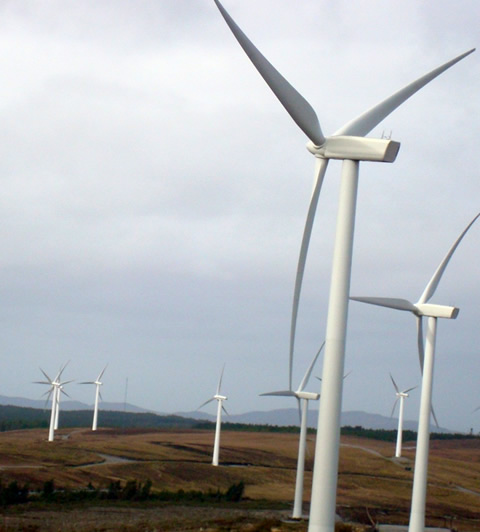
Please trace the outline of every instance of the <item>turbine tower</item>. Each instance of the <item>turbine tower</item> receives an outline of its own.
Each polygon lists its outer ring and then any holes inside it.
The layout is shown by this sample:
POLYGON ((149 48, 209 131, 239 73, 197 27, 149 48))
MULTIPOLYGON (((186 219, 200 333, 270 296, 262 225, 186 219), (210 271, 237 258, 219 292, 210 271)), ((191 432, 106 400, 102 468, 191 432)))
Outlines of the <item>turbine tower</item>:
POLYGON ((403 420, 404 412, 404 399, 409 397, 408 393, 417 387, 417 386, 406 389, 407 390, 400 391, 392 375, 390 373, 390 377, 394 387, 396 394, 396 399, 392 408, 391 417, 393 416, 397 403, 399 403, 399 415, 395 456, 397 458, 401 457, 402 447, 403 420))
POLYGON ((426 74, 403 88, 346 124, 329 137, 324 136, 317 115, 309 103, 269 62, 242 31, 218 0, 213 0, 237 40, 262 77, 298 126, 308 137, 307 149, 315 156, 316 164, 314 187, 307 215, 300 251, 294 290, 291 326, 289 362, 289 389, 292 388, 292 367, 297 313, 306 259, 318 198, 329 159, 338 159, 343 161, 337 222, 332 268, 323 370, 322 402, 320 402, 309 526, 309 532, 333 532, 335 524, 335 510, 340 434, 340 423, 349 293, 350 285, 356 202, 360 161, 393 162, 398 152, 399 143, 386 139, 374 139, 364 137, 386 117, 415 93, 443 72, 475 50, 464 53, 426 74))
POLYGON ((217 467, 219 464, 220 433, 221 431, 221 423, 222 409, 228 416, 228 413, 223 405, 223 401, 227 400, 226 396, 220 394, 222 381, 224 370, 225 364, 222 369, 222 370, 217 388, 216 394, 212 397, 200 405, 197 409, 198 410, 204 406, 217 399, 217 411, 216 424, 212 465, 217 467))
POLYGON ((416 450, 409 532, 423 532, 425 525, 425 513, 428 465, 430 427, 435 346, 437 321, 438 318, 454 319, 458 316, 459 308, 429 303, 454 252, 467 232, 480 215, 480 212, 471 221, 456 240, 434 273, 417 303, 413 303, 405 299, 374 297, 351 297, 352 300, 411 312, 415 315, 417 323, 417 338, 422 375, 421 397, 416 450), (426 347, 424 350, 423 327, 423 317, 427 317, 426 347))
POLYGON ((99 401, 101 398, 100 387, 104 384, 100 381, 107 367, 107 364, 98 376, 95 381, 86 381, 79 384, 94 384, 96 388, 95 389, 95 396, 94 409, 92 427, 92 431, 96 431, 98 422, 98 415, 99 401))
POLYGON ((324 346, 324 342, 314 357, 297 390, 276 391, 260 394, 262 396, 278 396, 295 397, 299 405, 299 411, 301 408, 300 421, 300 431, 298 452, 296 480, 293 511, 292 516, 293 519, 302 519, 302 514, 305 458, 307 429, 308 404, 309 400, 318 400, 321 394, 317 393, 309 392, 304 391, 319 355, 324 346))

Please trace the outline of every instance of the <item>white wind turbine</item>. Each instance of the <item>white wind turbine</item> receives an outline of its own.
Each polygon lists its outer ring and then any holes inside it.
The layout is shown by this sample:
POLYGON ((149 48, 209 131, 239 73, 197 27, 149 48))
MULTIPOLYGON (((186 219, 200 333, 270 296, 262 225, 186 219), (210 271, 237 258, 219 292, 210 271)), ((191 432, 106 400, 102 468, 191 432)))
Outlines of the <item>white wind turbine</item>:
POLYGON ((215 434, 213 455, 212 464, 214 466, 219 466, 220 431, 221 433, 221 423, 222 409, 228 416, 228 413, 223 405, 223 401, 227 400, 226 396, 220 394, 221 389, 221 385, 225 366, 223 366, 216 392, 214 396, 203 403, 197 408, 197 410, 217 399, 217 413, 215 434))
POLYGON ((100 381, 107 367, 107 364, 98 376, 95 381, 89 381, 78 383, 81 384, 95 384, 95 396, 94 409, 92 427, 92 431, 97 431, 98 417, 99 400, 101 399, 100 387, 104 384, 100 381))
POLYGON ((290 337, 289 372, 289 389, 292 390, 292 368, 296 323, 301 288, 307 253, 319 195, 329 159, 339 159, 343 162, 329 301, 323 374, 322 402, 320 402, 309 526, 309 532, 333 531, 335 524, 335 507, 338 465, 342 387, 344 367, 346 331, 351 270, 356 201, 360 161, 394 162, 399 148, 399 143, 386 139, 373 139, 364 137, 386 117, 415 93, 443 72, 474 51, 473 49, 449 61, 406 86, 346 124, 329 137, 324 136, 317 116, 312 107, 294 87, 282 76, 245 35, 218 0, 213 0, 237 40, 260 74, 296 123, 308 138, 307 148, 315 157, 316 163, 314 187, 307 215, 300 251, 294 291, 290 337))
POLYGON ((324 346, 324 342, 314 357, 301 382, 297 390, 276 391, 261 394, 261 396, 280 396, 295 397, 301 407, 299 444, 298 451, 296 480, 293 511, 292 518, 296 519, 300 519, 302 515, 303 492, 304 480, 305 455, 306 447, 308 404, 309 400, 319 400, 320 393, 307 392, 304 390, 308 382, 319 355, 324 346))
POLYGON ((52 399, 50 420, 49 427, 48 441, 54 441, 54 432, 57 427, 58 429, 58 420, 59 396, 62 385, 69 383, 70 381, 60 382, 61 376, 68 363, 68 361, 59 371, 53 380, 49 377, 43 369, 39 368, 42 373, 45 377, 47 381, 36 381, 34 383, 50 385, 50 389, 43 395, 47 395, 46 403, 50 398, 52 399))
POLYGON ((429 303, 454 252, 467 232, 480 215, 479 212, 462 232, 445 256, 416 304, 404 299, 375 297, 351 297, 352 300, 411 312, 415 315, 417 324, 417 339, 421 369, 423 374, 422 379, 420 409, 417 439, 413 485, 409 532, 423 532, 425 524, 425 512, 429 447, 430 423, 430 417, 432 409, 432 391, 437 318, 454 319, 458 316, 459 308, 429 303), (423 317, 427 317, 426 347, 424 350, 423 325, 423 317))
POLYGON ((399 414, 396 446, 395 457, 401 457, 402 447, 403 421, 404 411, 404 402, 405 398, 409 397, 408 393, 417 387, 417 386, 406 389, 407 390, 400 391, 392 375, 390 374, 391 379, 396 393, 396 399, 392 409, 391 416, 393 416, 397 403, 399 403, 399 414))

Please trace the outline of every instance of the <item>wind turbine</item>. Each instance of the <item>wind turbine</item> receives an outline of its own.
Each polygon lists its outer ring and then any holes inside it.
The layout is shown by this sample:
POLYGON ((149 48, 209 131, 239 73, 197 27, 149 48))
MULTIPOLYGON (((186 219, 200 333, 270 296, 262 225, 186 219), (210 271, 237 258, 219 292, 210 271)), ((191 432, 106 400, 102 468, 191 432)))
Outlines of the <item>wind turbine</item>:
POLYGON ((454 252, 467 232, 480 215, 480 213, 475 216, 458 237, 434 273, 416 304, 404 299, 375 297, 351 297, 352 300, 411 312, 415 315, 417 323, 417 339, 422 376, 421 398, 417 439, 413 485, 409 532, 423 532, 425 524, 425 512, 429 447, 430 423, 430 416, 432 408, 432 392, 437 318, 455 319, 460 311, 457 307, 447 306, 429 303, 454 252), (424 350, 423 327, 423 317, 427 317, 426 347, 424 350))
POLYGON ((299 410, 301 405, 300 428, 299 444, 298 451, 296 480, 293 511, 292 518, 296 519, 300 519, 302 515, 303 492, 304 480, 305 455, 306 447, 308 404, 309 400, 318 400, 321 394, 317 393, 303 391, 306 385, 307 385, 314 366, 322 349, 323 349, 325 342, 324 342, 314 357, 301 382, 297 390, 276 391, 260 394, 262 396, 280 396, 295 397, 299 404, 299 410))
POLYGON ((386 117, 415 93, 443 72, 475 50, 469 50, 428 73, 406 86, 346 124, 329 137, 324 136, 317 115, 309 103, 269 62, 242 31, 218 0, 213 0, 237 40, 260 74, 293 119, 308 138, 307 148, 315 157, 316 163, 314 187, 308 210, 300 251, 294 290, 290 338, 289 370, 289 390, 292 390, 292 367, 297 313, 307 253, 319 195, 329 158, 343 160, 336 233, 332 269, 323 371, 322 400, 320 404, 312 490, 312 500, 309 523, 309 532, 333 531, 335 524, 335 507, 338 466, 341 407, 349 294, 351 271, 356 202, 360 161, 393 162, 397 155, 400 144, 389 139, 373 139, 364 137, 386 117))
POLYGON ((101 379, 107 367, 107 364, 98 376, 95 381, 82 382, 79 384, 94 384, 96 388, 95 389, 95 395, 94 410, 92 427, 92 431, 97 431, 98 414, 99 400, 101 397, 100 388, 102 385, 101 379))
POLYGON ((400 391, 392 375, 390 374, 391 379, 396 393, 396 399, 393 406, 391 416, 393 416, 396 405, 399 403, 399 415, 396 446, 395 457, 401 457, 402 447, 403 420, 404 410, 404 399, 409 397, 408 393, 417 387, 417 386, 406 389, 407 390, 400 391))
POLYGON ((215 434, 213 455, 212 464, 214 466, 219 466, 219 455, 220 439, 221 423, 222 409, 228 416, 228 413, 223 405, 223 401, 227 400, 226 396, 220 394, 221 389, 221 385, 225 366, 223 366, 219 381, 217 388, 216 394, 211 398, 206 401, 200 405, 197 409, 198 410, 204 406, 217 399, 217 413, 215 434))
POLYGON ((47 395, 46 404, 50 398, 52 398, 50 422, 49 427, 48 441, 54 441, 54 432, 57 427, 58 429, 58 406, 59 400, 58 398, 60 387, 68 382, 61 383, 60 380, 62 374, 68 363, 68 361, 59 371, 53 380, 49 377, 43 369, 39 368, 42 373, 45 377, 47 381, 36 381, 34 383, 50 385, 50 389, 43 395, 47 395))

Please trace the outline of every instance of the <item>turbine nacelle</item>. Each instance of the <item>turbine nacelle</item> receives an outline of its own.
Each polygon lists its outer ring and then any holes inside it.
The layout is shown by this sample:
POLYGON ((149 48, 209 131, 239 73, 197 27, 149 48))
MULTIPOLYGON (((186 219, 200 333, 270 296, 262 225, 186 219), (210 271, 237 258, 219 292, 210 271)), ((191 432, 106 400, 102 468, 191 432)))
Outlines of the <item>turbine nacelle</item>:
POLYGON ((295 397, 300 398, 298 399, 313 400, 318 400, 320 396, 320 394, 319 393, 300 391, 296 391, 298 392, 294 392, 295 397))
POLYGON ((459 312, 459 308, 455 307, 433 304, 424 303, 422 304, 418 303, 414 305, 417 310, 416 315, 421 316, 432 317, 437 318, 456 319, 459 312))
POLYGON ((217 394, 213 396, 213 399, 215 399, 219 401, 223 401, 229 399, 225 396, 223 396, 221 395, 217 394))
POLYGON ((311 140, 307 144, 307 149, 318 158, 331 159, 382 162, 394 162, 398 153, 400 147, 400 143, 389 139, 377 139, 345 135, 337 135, 326 138, 324 143, 318 147, 311 140))

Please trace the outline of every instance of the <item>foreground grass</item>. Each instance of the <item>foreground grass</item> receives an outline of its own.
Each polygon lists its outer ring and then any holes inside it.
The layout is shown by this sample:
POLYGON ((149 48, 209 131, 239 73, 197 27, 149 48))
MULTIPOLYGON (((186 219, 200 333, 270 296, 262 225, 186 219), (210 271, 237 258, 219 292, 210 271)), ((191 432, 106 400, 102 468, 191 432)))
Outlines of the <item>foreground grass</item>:
MULTIPOLYGON (((186 491, 225 492, 230 486, 242 481, 245 485, 244 496, 247 500, 232 505, 206 498, 205 502, 179 500, 164 502, 157 500, 144 502, 92 500, 82 503, 69 503, 60 508, 53 503, 34 503, 6 509, 0 521, 0 530, 60 530, 85 532, 96 530, 199 530, 200 526, 214 530, 306 530, 303 524, 290 525, 281 521, 289 515, 294 489, 298 435, 280 433, 222 432, 221 467, 210 466, 213 432, 194 430, 101 430, 96 433, 83 430, 59 430, 57 442, 45 442, 46 431, 28 430, 0 434, 0 480, 4 486, 13 481, 20 485, 27 484, 31 490, 41 491, 45 483, 54 477, 56 486, 75 491, 90 486, 97 490, 108 490, 112 483, 151 483, 151 493, 186 491)), ((401 460, 392 459, 394 445, 388 442, 342 435, 337 499, 338 513, 345 519, 367 526, 374 522, 407 523, 412 484, 414 449, 407 450, 401 460)), ((480 531, 480 487, 480 441, 432 441, 427 506, 427 523, 431 526, 445 526, 453 515, 456 529, 460 531, 480 531)), ((312 455, 306 464, 305 501, 310 499, 312 455)))

